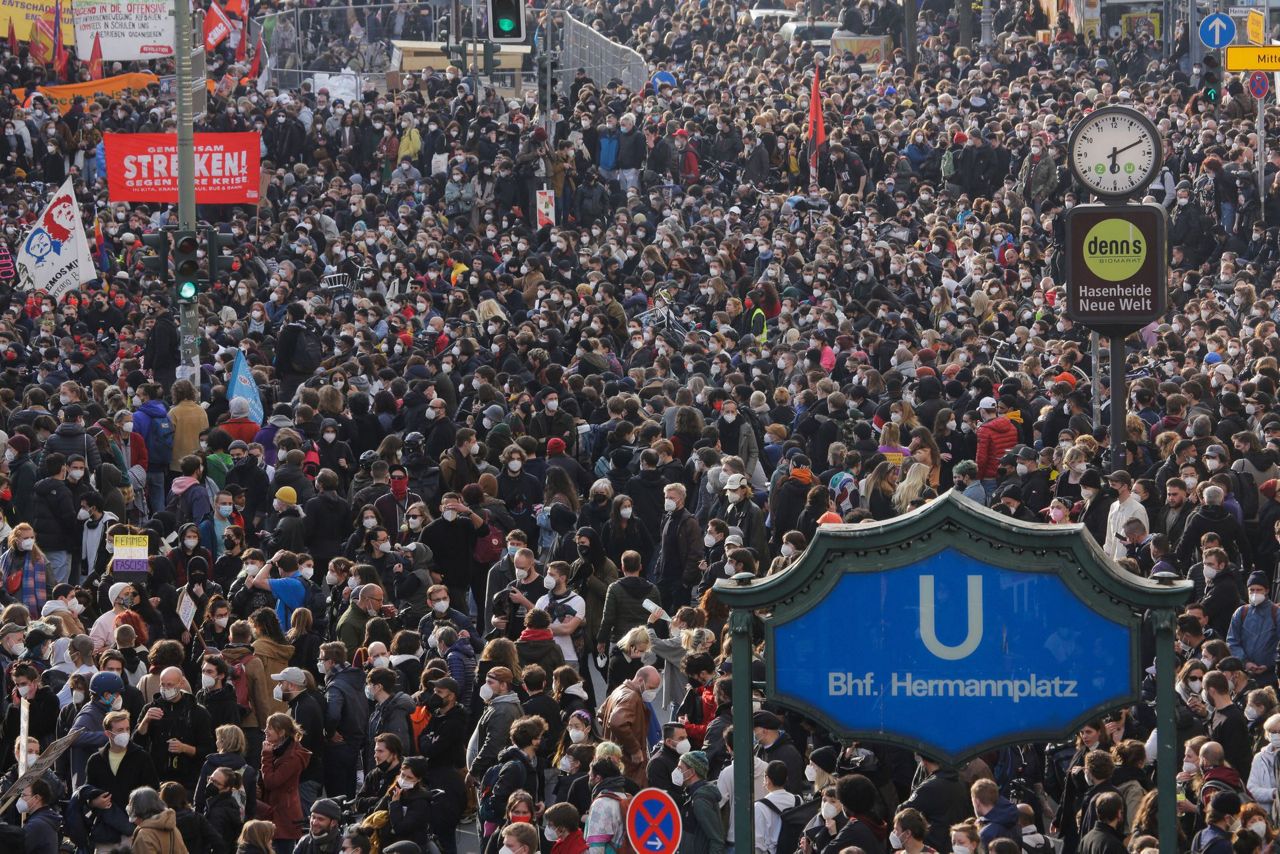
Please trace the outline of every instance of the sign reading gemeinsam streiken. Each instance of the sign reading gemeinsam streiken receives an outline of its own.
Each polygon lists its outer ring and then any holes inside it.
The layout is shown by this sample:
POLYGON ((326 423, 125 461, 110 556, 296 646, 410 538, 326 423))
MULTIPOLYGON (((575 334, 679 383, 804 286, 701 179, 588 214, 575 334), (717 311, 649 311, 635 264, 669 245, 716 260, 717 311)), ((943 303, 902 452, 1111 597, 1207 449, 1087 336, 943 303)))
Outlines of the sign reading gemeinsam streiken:
POLYGON ((1106 331, 1134 331, 1154 321, 1164 313, 1167 301, 1166 244, 1167 221, 1164 209, 1157 205, 1080 205, 1066 213, 1066 260, 1067 316, 1086 327, 1106 331))

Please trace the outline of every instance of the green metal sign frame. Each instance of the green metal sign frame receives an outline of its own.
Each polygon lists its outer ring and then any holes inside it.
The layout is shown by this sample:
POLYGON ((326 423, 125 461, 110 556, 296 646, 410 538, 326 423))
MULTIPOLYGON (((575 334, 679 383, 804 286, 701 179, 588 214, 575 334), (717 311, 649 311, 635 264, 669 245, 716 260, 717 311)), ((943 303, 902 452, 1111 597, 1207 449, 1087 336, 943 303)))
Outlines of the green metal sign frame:
MULTIPOLYGON (((1138 698, 1141 676, 1139 632, 1144 611, 1154 613, 1159 652, 1157 716, 1161 726, 1160 751, 1161 778, 1168 771, 1170 805, 1161 805, 1161 818, 1174 815, 1172 778, 1177 769, 1173 720, 1173 626, 1175 610, 1190 596, 1193 584, 1182 579, 1149 580, 1125 572, 1106 555, 1080 525, 1025 524, 989 510, 951 490, 920 509, 876 524, 822 526, 803 555, 786 572, 764 578, 745 576, 716 583, 715 592, 731 609, 730 627, 734 674, 751 673, 750 622, 751 613, 764 609, 766 688, 775 699, 778 663, 773 653, 775 627, 808 612, 826 597, 847 573, 878 573, 903 567, 951 548, 982 562, 1020 571, 1054 575, 1087 606, 1100 615, 1130 628, 1131 685, 1128 696, 1083 709, 1065 732, 1011 724, 1008 732, 958 756, 941 756, 917 740, 887 731, 845 731, 814 705, 791 697, 780 702, 816 720, 843 740, 863 739, 898 744, 953 763, 1002 744, 1057 739, 1100 713, 1138 698)), ((737 761, 751 754, 751 687, 748 679, 733 679, 735 793, 747 796, 735 804, 735 847, 751 848, 751 763, 737 761)), ((851 614, 850 629, 856 631, 857 617, 851 614)))

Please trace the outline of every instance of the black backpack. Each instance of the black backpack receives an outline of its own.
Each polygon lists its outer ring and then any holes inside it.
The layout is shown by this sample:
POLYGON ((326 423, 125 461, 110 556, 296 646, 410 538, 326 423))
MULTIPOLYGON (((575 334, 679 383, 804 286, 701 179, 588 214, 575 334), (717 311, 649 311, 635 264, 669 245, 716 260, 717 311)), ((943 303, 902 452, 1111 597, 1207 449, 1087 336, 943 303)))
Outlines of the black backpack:
POLYGON ((309 374, 313 373, 320 364, 323 358, 323 345, 319 334, 309 326, 299 323, 300 331, 291 359, 291 367, 296 373, 309 374))
POLYGON ((784 811, 766 797, 755 802, 763 805, 779 816, 781 823, 776 848, 777 854, 794 854, 799 848, 804 829, 817 814, 821 803, 820 798, 803 801, 784 811))

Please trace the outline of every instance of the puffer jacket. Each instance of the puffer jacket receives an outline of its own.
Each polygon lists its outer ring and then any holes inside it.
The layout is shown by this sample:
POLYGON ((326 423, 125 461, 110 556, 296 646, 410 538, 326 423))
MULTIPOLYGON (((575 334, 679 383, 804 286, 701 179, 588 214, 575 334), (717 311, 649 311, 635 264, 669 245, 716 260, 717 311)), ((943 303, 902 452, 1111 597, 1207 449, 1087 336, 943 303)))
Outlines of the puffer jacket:
POLYGON ((78 455, 84 458, 89 471, 96 471, 102 460, 95 441, 88 436, 83 426, 77 423, 62 423, 48 439, 44 448, 45 455, 56 452, 68 457, 78 455))
POLYGON ((978 438, 978 446, 976 458, 979 479, 987 480, 996 478, 1000 459, 1019 442, 1019 435, 1017 426, 1005 416, 999 416, 980 425, 977 432, 978 438))
POLYGON ((35 484, 30 521, 36 532, 37 545, 46 553, 72 550, 78 546, 80 539, 75 518, 77 509, 73 494, 65 481, 50 477, 46 477, 35 484))

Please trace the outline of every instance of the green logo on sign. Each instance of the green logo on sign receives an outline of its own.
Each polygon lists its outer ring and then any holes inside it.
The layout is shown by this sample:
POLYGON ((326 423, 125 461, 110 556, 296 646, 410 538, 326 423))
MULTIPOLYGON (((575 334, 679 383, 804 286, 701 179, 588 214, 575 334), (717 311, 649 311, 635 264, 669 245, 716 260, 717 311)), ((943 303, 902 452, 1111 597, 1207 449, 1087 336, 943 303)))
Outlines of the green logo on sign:
POLYGON ((1083 250, 1083 260, 1089 271, 1098 278, 1115 282, 1132 278, 1142 267, 1147 257, 1148 243, 1141 230, 1124 219, 1112 218, 1100 221, 1086 235, 1083 250))

